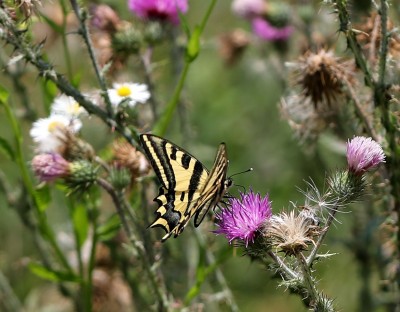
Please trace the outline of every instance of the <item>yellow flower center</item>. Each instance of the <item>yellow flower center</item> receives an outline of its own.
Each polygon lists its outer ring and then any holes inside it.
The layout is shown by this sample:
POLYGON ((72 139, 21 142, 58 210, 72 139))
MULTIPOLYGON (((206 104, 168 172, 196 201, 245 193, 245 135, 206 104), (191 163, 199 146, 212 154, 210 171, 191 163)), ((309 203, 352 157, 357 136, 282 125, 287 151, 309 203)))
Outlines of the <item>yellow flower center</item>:
POLYGON ((74 115, 78 115, 79 113, 79 111, 81 107, 79 104, 80 103, 75 102, 74 103, 70 105, 69 110, 70 113, 74 115))
POLYGON ((49 123, 48 127, 48 131, 51 133, 55 132, 55 130, 59 129, 64 127, 64 124, 58 121, 53 121, 49 123))
POLYGON ((131 91, 129 87, 127 86, 121 86, 121 87, 117 89, 117 91, 118 95, 122 97, 126 97, 130 95, 131 95, 131 91))

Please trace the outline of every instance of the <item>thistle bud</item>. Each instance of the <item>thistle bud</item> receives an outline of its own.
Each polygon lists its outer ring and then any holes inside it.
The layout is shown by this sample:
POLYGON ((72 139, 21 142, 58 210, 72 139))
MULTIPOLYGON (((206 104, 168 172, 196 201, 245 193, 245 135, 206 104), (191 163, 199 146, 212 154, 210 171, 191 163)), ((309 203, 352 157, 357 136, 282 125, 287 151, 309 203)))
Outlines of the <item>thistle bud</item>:
POLYGON ((97 168, 90 162, 86 160, 79 160, 71 163, 70 168, 70 175, 67 177, 66 182, 69 188, 72 189, 72 192, 76 192, 83 193, 87 191, 96 181, 97 177, 97 168))
POLYGON ((126 168, 112 168, 110 172, 109 179, 109 180, 114 188, 118 190, 122 190, 131 184, 131 175, 128 169, 126 168))

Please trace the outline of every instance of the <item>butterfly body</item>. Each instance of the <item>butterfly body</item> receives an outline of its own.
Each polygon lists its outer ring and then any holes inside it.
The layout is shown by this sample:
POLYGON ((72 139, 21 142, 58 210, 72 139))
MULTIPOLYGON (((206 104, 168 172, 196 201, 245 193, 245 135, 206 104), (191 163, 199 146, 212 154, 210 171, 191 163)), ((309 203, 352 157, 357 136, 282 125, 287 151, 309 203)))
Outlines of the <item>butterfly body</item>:
POLYGON ((185 227, 194 215, 194 223, 196 227, 201 223, 209 209, 213 209, 222 199, 228 188, 232 184, 232 180, 226 176, 227 172, 228 164, 227 154, 225 144, 222 143, 219 147, 214 164, 210 172, 202 165, 202 163, 189 153, 166 139, 150 134, 141 134, 140 140, 144 150, 161 184, 160 190, 158 195, 154 200, 159 206, 156 212, 157 216, 155 220, 149 227, 162 227, 166 232, 165 236, 161 239, 164 241, 172 235, 176 237, 181 234, 185 227))

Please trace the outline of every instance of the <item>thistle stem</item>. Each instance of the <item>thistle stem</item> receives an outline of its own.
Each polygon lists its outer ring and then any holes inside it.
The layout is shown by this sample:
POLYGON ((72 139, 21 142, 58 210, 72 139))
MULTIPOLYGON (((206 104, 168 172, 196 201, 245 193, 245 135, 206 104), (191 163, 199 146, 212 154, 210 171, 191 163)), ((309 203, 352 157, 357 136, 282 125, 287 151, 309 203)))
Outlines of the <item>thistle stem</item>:
POLYGON ((268 254, 273 260, 273 261, 279 265, 279 266, 284 272, 287 275, 286 278, 291 279, 298 279, 299 277, 297 273, 288 267, 285 263, 278 255, 271 251, 269 251, 268 254))
POLYGON ((323 241, 331 225, 334 220, 334 217, 337 211, 338 207, 336 205, 333 210, 329 215, 329 216, 325 225, 325 228, 319 237, 312 250, 306 260, 307 265, 310 269, 317 255, 317 253, 322 244, 323 241))
POLYGON ((104 76, 97 61, 94 51, 93 46, 87 25, 87 19, 88 15, 87 11, 81 9, 75 0, 70 0, 74 11, 80 23, 80 29, 79 33, 80 33, 84 41, 88 51, 90 59, 96 75, 98 82, 103 93, 102 95, 105 101, 108 116, 112 116, 113 112, 112 105, 108 95, 106 82, 105 81, 104 76))
POLYGON ((127 222, 124 211, 128 208, 125 205, 125 201, 120 199, 122 194, 118 194, 109 182, 101 178, 98 178, 97 181, 100 186, 110 195, 116 208, 122 224, 124 231, 125 231, 132 246, 136 252, 149 278, 149 282, 154 292, 155 292, 158 303, 158 311, 168 311, 169 305, 168 295, 167 290, 162 278, 158 277, 155 271, 144 247, 142 243, 137 239, 136 234, 132 231, 127 222))
POLYGON ((308 302, 309 307, 314 308, 316 303, 316 302, 320 301, 318 300, 319 294, 317 290, 316 290, 314 281, 312 277, 311 271, 306 259, 303 254, 304 253, 299 252, 296 256, 302 271, 302 276, 303 284, 307 290, 308 296, 307 301, 304 300, 305 303, 308 302))

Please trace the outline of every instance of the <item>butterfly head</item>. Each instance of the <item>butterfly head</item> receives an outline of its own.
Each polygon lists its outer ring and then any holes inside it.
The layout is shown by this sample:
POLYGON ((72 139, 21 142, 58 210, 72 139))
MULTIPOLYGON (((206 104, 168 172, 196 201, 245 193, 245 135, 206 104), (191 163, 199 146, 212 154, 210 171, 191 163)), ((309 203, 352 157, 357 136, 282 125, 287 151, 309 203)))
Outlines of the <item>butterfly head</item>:
POLYGON ((233 184, 233 179, 229 177, 224 181, 224 188, 226 189, 230 188, 233 184))

